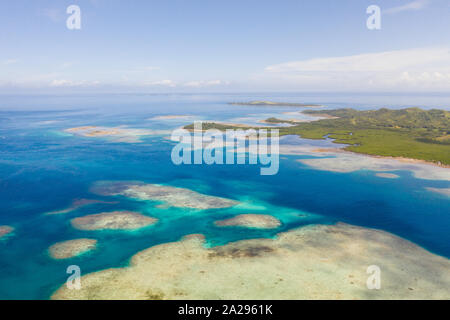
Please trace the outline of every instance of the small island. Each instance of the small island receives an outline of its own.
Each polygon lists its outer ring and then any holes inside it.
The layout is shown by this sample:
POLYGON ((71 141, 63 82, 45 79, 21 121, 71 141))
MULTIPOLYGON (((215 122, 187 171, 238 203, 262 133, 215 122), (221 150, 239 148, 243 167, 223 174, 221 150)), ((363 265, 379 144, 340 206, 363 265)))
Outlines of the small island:
POLYGON ((50 256, 54 259, 65 259, 75 257, 83 254, 95 249, 96 248, 97 240, 93 239, 81 238, 82 239, 77 239, 60 242, 53 244, 48 250, 50 256))
POLYGON ((272 106, 291 107, 295 107, 312 108, 323 107, 320 105, 314 104, 294 103, 283 102, 263 101, 252 101, 248 102, 229 102, 228 104, 233 105, 237 105, 258 106, 272 106))
POLYGON ((73 219, 71 221, 72 226, 77 229, 90 231, 95 230, 134 230, 157 223, 157 219, 140 214, 140 213, 128 211, 114 211, 112 212, 108 212, 89 215, 73 219))
POLYGON ((223 220, 215 221, 215 226, 226 227, 241 227, 248 228, 269 229, 276 228, 280 226, 281 222, 276 218, 270 215, 262 214, 242 214, 232 218, 223 220))

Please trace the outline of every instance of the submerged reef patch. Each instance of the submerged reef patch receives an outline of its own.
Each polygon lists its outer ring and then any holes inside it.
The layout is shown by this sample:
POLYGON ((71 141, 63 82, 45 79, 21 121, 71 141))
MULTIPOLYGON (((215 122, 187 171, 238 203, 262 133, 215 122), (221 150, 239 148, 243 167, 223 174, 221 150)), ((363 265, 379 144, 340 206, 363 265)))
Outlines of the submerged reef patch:
POLYGON ((64 209, 47 212, 46 214, 49 215, 64 214, 82 207, 93 204, 100 204, 98 203, 107 204, 114 204, 118 202, 112 202, 99 200, 87 199, 75 199, 70 206, 64 209))
POLYGON ((435 165, 423 163, 423 161, 410 159, 395 159, 363 155, 355 154, 348 152, 336 152, 335 157, 318 158, 310 159, 299 159, 298 161, 315 169, 319 170, 346 173, 362 170, 381 171, 404 170, 411 171, 416 178, 431 180, 445 180, 450 181, 450 170, 447 168, 435 165))
POLYGON ((0 225, 0 239, 1 239, 7 236, 8 235, 10 235, 14 230, 14 228, 10 226, 6 225, 2 225, 1 227, 0 225))
POLYGON ((56 243, 49 247, 48 251, 50 256, 54 259, 65 259, 74 257, 90 251, 96 248, 97 240, 93 239, 81 238, 79 239, 75 239, 56 243))
POLYGON ((237 227, 256 228, 267 229, 276 228, 280 226, 281 222, 276 218, 270 215, 262 214, 242 214, 232 218, 223 220, 215 221, 215 226, 226 227, 237 227))
POLYGON ((112 127, 90 126, 83 126, 81 127, 77 127, 71 128, 64 130, 65 132, 81 136, 88 137, 107 137, 111 138, 114 142, 137 143, 142 142, 141 138, 144 136, 166 134, 169 132, 166 130, 161 130, 139 129, 120 127, 112 127))
POLYGON ((276 239, 259 239, 243 240, 216 247, 208 248, 204 246, 204 237, 197 235, 186 236, 181 241, 157 245, 133 255, 128 267, 108 269, 83 276, 81 290, 68 290, 64 284, 52 295, 52 299, 275 299, 450 299, 450 261, 443 257, 433 254, 406 240, 383 231, 342 224, 332 225, 313 225, 280 233, 276 239), (374 265, 381 269, 381 290, 371 290, 367 288, 368 277, 367 268, 374 265))
POLYGON ((426 189, 429 191, 441 194, 445 196, 446 196, 450 197, 450 188, 441 188, 427 187, 426 189))
POLYGON ((74 228, 82 230, 133 230, 154 224, 158 221, 156 218, 149 217, 136 212, 126 211, 115 211, 111 212, 107 212, 89 215, 72 219, 71 223, 74 228))
POLYGON ((239 202, 234 200, 202 194, 189 189, 156 184, 146 184, 141 182, 125 181, 102 181, 97 183, 92 187, 91 191, 101 195, 120 195, 131 198, 142 200, 150 200, 163 202, 162 206, 198 209, 203 209, 224 208, 233 206, 238 204, 239 202))

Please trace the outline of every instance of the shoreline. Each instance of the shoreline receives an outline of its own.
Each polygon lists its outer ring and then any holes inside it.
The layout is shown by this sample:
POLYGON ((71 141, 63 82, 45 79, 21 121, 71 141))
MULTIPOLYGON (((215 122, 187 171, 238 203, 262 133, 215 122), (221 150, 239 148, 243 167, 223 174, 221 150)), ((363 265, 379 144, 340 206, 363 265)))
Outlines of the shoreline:
MULTIPOLYGON (((390 159, 405 163, 431 165, 437 167, 448 169, 450 165, 446 145, 436 147, 426 143, 430 138, 424 134, 417 136, 411 135, 418 131, 421 127, 408 125, 413 120, 421 119, 426 116, 432 119, 422 125, 428 124, 428 128, 434 128, 443 134, 445 126, 449 124, 442 117, 448 117, 450 113, 443 110, 437 110, 438 115, 432 114, 428 111, 417 108, 409 108, 394 110, 380 108, 382 109, 364 111, 352 109, 344 109, 313 111, 304 110, 293 112, 282 112, 290 115, 303 114, 314 118, 312 119, 280 119, 276 118, 256 119, 257 123, 274 125, 270 126, 247 125, 242 123, 219 122, 210 121, 207 127, 222 130, 242 128, 249 129, 280 129, 279 137, 295 135, 303 139, 323 140, 332 134, 338 132, 332 142, 343 146, 339 152, 345 151, 382 159, 390 159), (388 112, 390 122, 394 122, 396 128, 409 128, 406 136, 405 131, 390 131, 383 126, 384 121, 388 112), (337 124, 331 125, 319 123, 326 120, 342 119, 337 124), (397 145, 405 142, 410 148, 404 150, 397 145), (345 138, 354 134, 353 129, 361 135, 356 138, 345 138), (356 121, 360 121, 363 125, 355 126, 356 121), (404 120, 403 112, 407 114, 407 120, 404 120), (365 147, 358 148, 361 144, 365 147), (345 135, 344 139, 339 135, 345 135)), ((192 132, 192 124, 182 127, 187 129, 192 132)), ((267 103, 264 101, 253 101, 249 103, 267 103)), ((203 131, 208 130, 202 127, 203 131)))
MULTIPOLYGON (((311 151, 316 153, 327 152, 344 153, 362 155, 368 156, 374 158, 380 159, 395 160, 405 163, 428 165, 443 168, 450 169, 450 165, 443 164, 439 164, 435 162, 419 159, 400 157, 389 156, 375 155, 366 153, 347 150, 345 148, 318 148, 311 151)), ((305 137, 301 139, 306 139, 305 137)))
MULTIPOLYGON (((344 143, 338 143, 333 141, 334 144, 345 146, 340 148, 318 148, 311 151, 314 152, 334 152, 364 155, 375 158, 395 160, 406 163, 417 164, 431 165, 437 167, 443 168, 450 169, 450 165, 419 159, 409 158, 403 157, 389 156, 377 155, 354 151, 346 150, 347 145, 344 143)), ((236 128, 259 129, 276 129, 281 127, 276 127, 253 126, 242 124, 237 123, 217 122, 211 122, 223 126, 231 126, 236 128)), ((309 140, 325 140, 324 138, 318 139, 314 139, 304 138, 298 134, 285 134, 280 136, 280 138, 284 136, 296 136, 302 139, 309 140)), ((195 132, 194 128, 185 128, 185 126, 182 128, 190 132, 195 132)), ((308 122, 319 121, 317 120, 312 120, 310 121, 306 120, 304 122, 308 122)), ((202 132, 209 130, 202 128, 202 132)), ((264 120, 259 120, 259 122, 265 123, 264 120)), ((235 129, 233 128, 227 128, 230 129, 235 129)))

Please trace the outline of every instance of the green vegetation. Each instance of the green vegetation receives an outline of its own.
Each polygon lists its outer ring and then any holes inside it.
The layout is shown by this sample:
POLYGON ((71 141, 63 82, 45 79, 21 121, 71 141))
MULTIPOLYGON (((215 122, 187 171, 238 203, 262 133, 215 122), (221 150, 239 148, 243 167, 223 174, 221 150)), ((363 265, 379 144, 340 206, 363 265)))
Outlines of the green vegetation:
POLYGON ((297 124, 293 121, 280 119, 274 118, 276 117, 273 117, 269 118, 265 120, 263 120, 267 123, 272 123, 276 124, 278 123, 282 123, 297 124))
MULTIPOLYGON (((291 127, 278 127, 280 135, 299 135, 303 138, 314 139, 324 139, 326 136, 333 139, 335 143, 349 144, 344 150, 372 155, 401 157, 424 160, 450 166, 450 112, 442 110, 424 110, 417 108, 411 108, 396 110, 383 108, 378 110, 360 111, 352 109, 322 110, 308 110, 303 112, 312 115, 321 115, 325 114, 336 118, 324 119, 311 122, 300 123, 272 118, 265 120, 272 123, 292 123, 291 127)), ((212 123, 203 124, 203 129, 216 128, 222 130, 233 128, 232 126, 212 123)))

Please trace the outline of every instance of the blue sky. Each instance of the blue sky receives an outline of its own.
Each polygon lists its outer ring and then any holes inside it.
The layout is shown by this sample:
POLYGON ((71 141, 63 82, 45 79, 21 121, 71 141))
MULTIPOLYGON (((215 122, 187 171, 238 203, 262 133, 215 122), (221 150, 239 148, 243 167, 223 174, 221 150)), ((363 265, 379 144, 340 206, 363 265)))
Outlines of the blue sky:
POLYGON ((283 1, 246 0, 234 1, 197 0, 185 1, 161 0, 157 1, 81 0, 10 0, 0 2, 0 92, 22 92, 113 91, 134 92, 247 91, 401 91, 450 92, 450 2, 446 0, 395 0, 385 1, 369 0, 309 0, 283 1), (66 8, 74 3, 81 8, 81 30, 69 30, 66 26, 66 8), (366 26, 366 8, 374 3, 382 9, 380 30, 369 30, 366 26))

